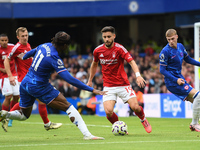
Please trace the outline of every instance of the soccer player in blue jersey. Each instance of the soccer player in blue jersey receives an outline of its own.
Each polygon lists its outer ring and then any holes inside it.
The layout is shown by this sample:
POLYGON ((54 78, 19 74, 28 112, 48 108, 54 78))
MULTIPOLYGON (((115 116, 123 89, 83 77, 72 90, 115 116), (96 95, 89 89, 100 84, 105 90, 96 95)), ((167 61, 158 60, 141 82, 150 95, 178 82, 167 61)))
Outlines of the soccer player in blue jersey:
POLYGON ((29 71, 22 81, 20 87, 20 110, 11 111, 4 115, 0 112, 2 118, 7 118, 15 120, 20 120, 20 121, 28 119, 31 114, 32 109, 35 99, 37 98, 44 103, 53 108, 65 111, 68 115, 72 123, 73 123, 77 126, 84 136, 84 140, 101 140, 105 138, 94 136, 92 135, 87 128, 87 127, 81 116, 78 112, 74 107, 74 106, 69 103, 64 96, 49 83, 49 78, 51 73, 56 70, 59 75, 66 81, 71 84, 81 89, 86 90, 92 92, 96 94, 105 95, 106 91, 100 91, 90 87, 70 75, 70 74, 64 66, 62 59, 59 57, 59 53, 66 49, 69 43, 70 36, 64 32, 58 32, 52 40, 52 43, 47 43, 39 45, 37 48, 33 49, 25 54, 22 58, 23 60, 34 56, 33 61, 29 70, 29 71))
POLYGON ((168 43, 162 50, 159 56, 160 62, 160 72, 164 75, 165 79, 165 83, 168 90, 175 95, 184 101, 185 100, 187 100, 193 103, 193 115, 192 122, 190 126, 191 131, 195 131, 200 132, 200 126, 198 122, 199 121, 200 109, 200 92, 189 85, 181 73, 183 60, 188 63, 193 65, 200 66, 200 62, 197 61, 191 58, 184 47, 181 43, 177 43, 178 37, 176 30, 172 29, 168 29, 166 32, 166 38, 168 42, 168 43))

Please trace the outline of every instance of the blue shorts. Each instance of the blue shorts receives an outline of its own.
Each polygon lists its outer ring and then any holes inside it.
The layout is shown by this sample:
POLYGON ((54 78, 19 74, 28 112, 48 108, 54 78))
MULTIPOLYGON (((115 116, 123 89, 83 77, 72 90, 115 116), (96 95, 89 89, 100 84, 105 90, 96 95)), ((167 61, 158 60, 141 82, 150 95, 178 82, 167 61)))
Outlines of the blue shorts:
POLYGON ((167 89, 176 96, 182 100, 186 100, 186 97, 189 95, 190 91, 194 88, 190 86, 192 85, 189 85, 187 82, 183 85, 178 85, 177 83, 177 86, 170 86, 166 84, 167 89))
POLYGON ((43 102, 43 103, 48 104, 58 96, 60 92, 57 90, 49 83, 45 85, 39 84, 34 84, 26 80, 23 80, 20 86, 20 101, 19 105, 20 107, 25 108, 33 106, 34 103, 36 98, 43 102))

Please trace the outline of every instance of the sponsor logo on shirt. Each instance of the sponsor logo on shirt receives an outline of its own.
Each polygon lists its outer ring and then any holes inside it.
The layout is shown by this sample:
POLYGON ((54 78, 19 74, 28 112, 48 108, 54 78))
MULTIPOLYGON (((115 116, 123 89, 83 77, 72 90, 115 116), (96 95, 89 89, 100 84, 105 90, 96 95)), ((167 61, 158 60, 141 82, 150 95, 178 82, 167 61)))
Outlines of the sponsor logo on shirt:
POLYGON ((2 60, 6 60, 5 59, 7 55, 2 55, 2 60))
POLYGON ((3 50, 2 55, 2 59, 3 61, 6 57, 6 54, 3 50))
POLYGON ((107 64, 114 64, 118 63, 118 60, 116 59, 112 60, 114 59, 100 59, 100 64, 104 64, 102 65, 107 64))

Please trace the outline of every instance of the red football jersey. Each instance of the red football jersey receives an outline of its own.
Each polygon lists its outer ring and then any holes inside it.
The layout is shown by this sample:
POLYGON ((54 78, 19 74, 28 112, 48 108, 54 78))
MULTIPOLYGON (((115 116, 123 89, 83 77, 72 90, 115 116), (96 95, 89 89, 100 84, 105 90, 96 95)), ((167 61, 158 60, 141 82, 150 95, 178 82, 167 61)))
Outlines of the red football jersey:
POLYGON ((101 45, 96 48, 93 53, 94 57, 94 61, 97 62, 99 61, 102 66, 103 82, 103 86, 110 87, 121 86, 125 86, 130 85, 127 75, 124 69, 124 61, 125 59, 128 63, 129 62, 133 59, 127 50, 121 45, 117 43, 114 43, 114 46, 110 49, 106 48, 104 44, 101 45))
MULTIPOLYGON (((4 61, 8 53, 10 53, 10 52, 14 46, 14 44, 12 44, 8 43, 7 48, 4 48, 0 46, 0 68, 5 68, 4 65, 4 61)), ((17 76, 16 70, 15 67, 15 63, 13 59, 11 62, 10 60, 10 69, 13 76, 17 76)), ((4 73, 0 71, 0 78, 3 79, 1 78, 6 78, 8 77, 7 73, 4 73)))
POLYGON ((13 59, 14 59, 17 67, 18 81, 21 82, 27 73, 29 68, 30 67, 32 62, 32 58, 31 58, 24 60, 19 59, 17 56, 22 53, 25 53, 31 50, 30 44, 28 42, 27 45, 22 45, 22 44, 18 42, 13 48, 9 54, 8 53, 8 58, 12 60, 13 59))

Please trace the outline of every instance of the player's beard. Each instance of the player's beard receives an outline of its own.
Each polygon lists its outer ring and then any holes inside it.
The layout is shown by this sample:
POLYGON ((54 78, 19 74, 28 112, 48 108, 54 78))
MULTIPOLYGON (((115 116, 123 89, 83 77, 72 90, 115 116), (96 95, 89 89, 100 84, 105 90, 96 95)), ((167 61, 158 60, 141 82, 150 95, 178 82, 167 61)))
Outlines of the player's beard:
POLYGON ((106 47, 109 48, 112 46, 113 42, 113 41, 109 43, 105 43, 106 47))

